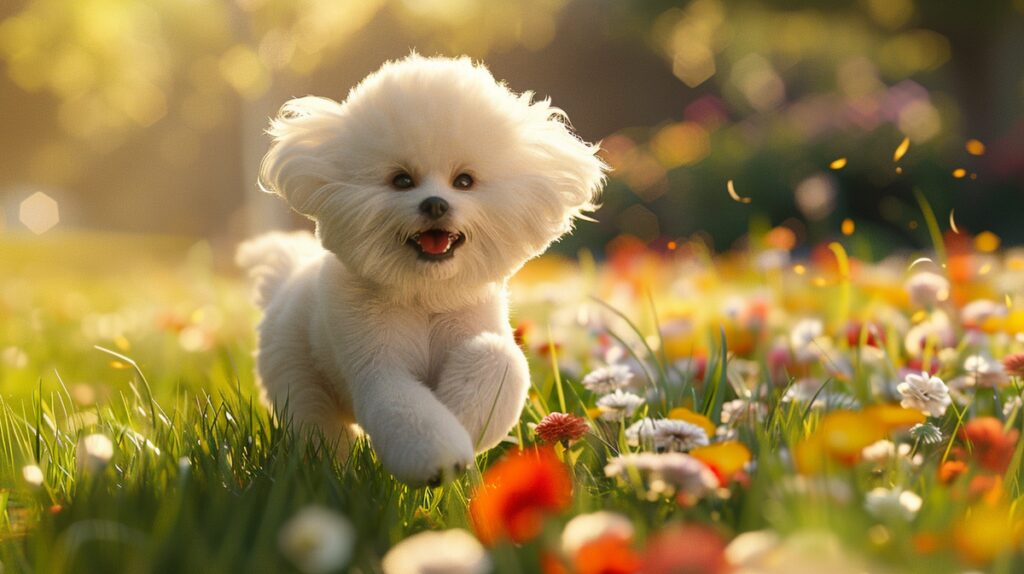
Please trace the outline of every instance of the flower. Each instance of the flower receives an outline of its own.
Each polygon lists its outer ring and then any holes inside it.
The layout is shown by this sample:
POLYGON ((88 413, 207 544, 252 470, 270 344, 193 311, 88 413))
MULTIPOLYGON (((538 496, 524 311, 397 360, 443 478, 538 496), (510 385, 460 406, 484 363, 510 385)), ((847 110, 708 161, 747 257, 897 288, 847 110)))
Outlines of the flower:
POLYGON ((942 441, 944 437, 941 429, 930 423, 922 423, 912 426, 909 430, 910 436, 916 440, 924 444, 936 444, 942 441))
POLYGON ((76 455, 76 461, 78 468, 82 470, 97 471, 102 470, 113 456, 113 445, 109 438, 102 434, 97 433, 85 436, 80 439, 77 446, 76 455))
POLYGON ((549 447, 532 450, 516 451, 489 468, 483 475, 483 484, 473 493, 469 510, 476 534, 484 544, 491 545, 504 538, 508 538, 515 542, 523 542, 533 538, 540 532, 544 516, 549 513, 560 511, 568 506, 572 497, 572 482, 565 467, 549 447))
POLYGON ((876 518, 885 519, 902 519, 908 521, 913 519, 922 506, 922 499, 915 493, 898 488, 890 489, 876 488, 869 491, 865 497, 865 509, 876 518))
POLYGON ((649 445, 658 451, 670 450, 675 451, 685 451, 709 444, 708 434, 701 427, 691 423, 679 420, 646 418, 638 421, 626 429, 627 442, 632 446, 645 446, 649 445))
POLYGON ((951 403, 948 386, 939 378, 922 371, 921 375, 908 374, 905 380, 897 386, 897 390, 903 398, 900 405, 906 408, 917 409, 928 415, 936 417, 943 415, 951 403))
POLYGON ((1000 387, 1007 383, 1008 381, 1002 362, 984 356, 975 354, 970 356, 965 359, 963 366, 966 373, 966 382, 968 386, 992 388, 1000 387))
POLYGON ((321 506, 308 506, 302 509, 284 524, 279 532, 278 543, 282 553, 290 559, 300 571, 310 574, 332 572, 340 569, 348 563, 352 555, 355 539, 355 531, 348 519, 332 510, 321 506))
POLYGON ((561 535, 561 547, 564 554, 569 557, 573 556, 586 544, 605 537, 613 537, 628 541, 632 539, 634 532, 632 522, 626 517, 618 513, 606 511, 599 511, 591 513, 578 515, 569 521, 565 526, 561 535))
POLYGON ((723 403, 720 417, 722 422, 733 426, 746 423, 751 424, 761 423, 767 415, 768 410, 766 406, 760 402, 741 399, 736 399, 723 403))
POLYGON ((1002 360, 1005 372, 1011 376, 1024 377, 1024 353, 1016 353, 1005 356, 1002 360))
POLYGON ((676 574, 680 573, 723 574, 731 570, 724 554, 726 546, 721 536, 706 526, 692 524, 678 524, 669 526, 652 536, 645 551, 641 571, 647 574, 676 574))
POLYGON ((44 481, 44 474, 42 470, 39 466, 32 464, 34 465, 27 465, 22 468, 22 474, 25 481, 30 485, 36 487, 40 486, 44 481))
POLYGON ((841 543, 834 534, 817 531, 799 531, 782 540, 775 532, 763 530, 741 534, 730 543, 725 551, 728 562, 737 573, 752 574, 814 573, 825 572, 832 574, 860 574, 871 571, 858 557, 846 553, 841 543))
POLYGON ((678 420, 690 423, 702 428, 709 437, 714 435, 716 430, 715 426, 707 416, 695 412, 685 407, 672 408, 667 418, 673 420, 678 420))
POLYGON ((382 567, 385 574, 482 574, 490 571, 492 567, 491 561, 485 549, 470 533, 460 529, 452 529, 443 531, 425 531, 406 538, 393 547, 383 558, 382 567))
POLYGON ((709 442, 708 435, 703 428, 695 424, 683 421, 673 420, 661 420, 655 430, 654 441, 658 448, 673 451, 685 452, 698 447, 707 446, 709 442))
POLYGON ((570 414, 558 412, 552 412, 547 415, 539 422, 534 430, 537 436, 546 443, 569 442, 580 438, 588 432, 589 426, 586 419, 570 414))
POLYGON ((991 417, 981 417, 972 420, 962 427, 960 431, 960 438, 971 443, 971 457, 987 470, 1000 474, 1005 473, 1013 456, 1020 433, 1016 428, 1007 433, 1003 429, 1003 425, 998 419, 991 417))
POLYGON ((740 442, 734 441, 726 441, 695 449, 690 451, 690 455, 707 465, 716 475, 720 481, 724 483, 730 480, 751 461, 751 454, 748 448, 740 442))
POLYGON ((677 492, 682 496, 694 499, 702 497, 719 485, 719 481, 711 469, 699 460, 684 453, 636 453, 617 456, 610 460, 605 468, 605 475, 611 477, 620 477, 628 480, 630 469, 634 469, 646 478, 651 491, 655 493, 670 493, 677 492))
POLYGON ((916 305, 922 307, 930 307, 949 298, 950 283, 946 278, 931 272, 922 272, 914 275, 906 282, 906 289, 912 302, 916 305))
POLYGON ((611 364, 588 373, 582 380, 582 385, 592 392, 603 395, 625 387, 629 385, 633 378, 633 372, 628 366, 620 364, 611 364))
POLYGON ((573 556, 574 574, 632 574, 637 573, 641 565, 641 559, 630 546, 630 541, 616 536, 604 536, 583 545, 573 556))
POLYGON ((634 394, 617 389, 613 392, 604 396, 597 400, 596 404, 601 413, 601 418, 605 420, 614 421, 619 421, 632 416, 641 405, 645 402, 644 399, 634 394))

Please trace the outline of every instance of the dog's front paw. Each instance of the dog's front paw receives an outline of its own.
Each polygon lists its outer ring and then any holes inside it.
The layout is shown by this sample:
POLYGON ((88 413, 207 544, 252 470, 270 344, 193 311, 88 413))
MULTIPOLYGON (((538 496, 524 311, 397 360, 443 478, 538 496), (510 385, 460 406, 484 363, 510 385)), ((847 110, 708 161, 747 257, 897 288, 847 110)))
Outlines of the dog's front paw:
POLYGON ((458 477, 474 463, 474 450, 468 434, 453 418, 450 422, 438 426, 418 435, 411 435, 400 441, 388 441, 388 445, 380 445, 377 450, 385 467, 398 479, 413 486, 439 486, 458 477))

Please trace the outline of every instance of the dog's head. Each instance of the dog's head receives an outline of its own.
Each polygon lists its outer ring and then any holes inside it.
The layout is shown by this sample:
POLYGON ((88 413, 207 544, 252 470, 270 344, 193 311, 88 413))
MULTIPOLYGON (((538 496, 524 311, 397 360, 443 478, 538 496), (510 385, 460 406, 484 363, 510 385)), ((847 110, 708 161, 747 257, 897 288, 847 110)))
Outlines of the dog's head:
POLYGON ((295 210, 315 220, 321 242, 353 272, 382 285, 424 289, 458 288, 502 280, 571 229, 574 219, 592 208, 603 182, 606 167, 595 154, 598 148, 581 141, 570 131, 563 113, 546 100, 533 102, 530 92, 518 96, 496 81, 485 68, 466 59, 426 58, 415 55, 387 64, 356 86, 343 103, 308 96, 287 102, 268 132, 275 140, 260 169, 264 188, 282 195, 295 210))

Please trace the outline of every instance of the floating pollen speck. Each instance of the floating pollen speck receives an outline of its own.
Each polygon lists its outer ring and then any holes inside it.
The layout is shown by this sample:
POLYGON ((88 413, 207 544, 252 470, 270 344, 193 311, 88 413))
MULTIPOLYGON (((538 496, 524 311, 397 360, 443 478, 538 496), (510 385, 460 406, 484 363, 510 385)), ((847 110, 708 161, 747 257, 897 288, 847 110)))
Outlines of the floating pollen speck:
POLYGON ((836 159, 831 162, 829 167, 833 170, 839 170, 844 168, 847 164, 847 158, 841 157, 836 159))
POLYGON ((990 272, 992 268, 992 264, 990 263, 984 263, 979 270, 979 275, 986 275, 990 272))
POLYGON ((743 197, 739 196, 735 189, 733 180, 727 180, 727 190, 731 198, 735 201, 742 203, 747 204, 751 203, 751 198, 747 197, 743 197))
POLYGON ((901 166, 897 166, 894 171, 898 174, 902 174, 903 173, 903 169, 901 166))
POLYGON ((804 265, 800 264, 796 264, 793 268, 794 273, 798 275, 804 275, 806 272, 806 268, 804 265))
POLYGON ((970 154, 976 156, 982 156, 985 152, 986 148, 984 143, 976 139, 969 139, 965 144, 966 151, 970 154))
POLYGON ((904 137, 904 138, 894 151, 893 158, 893 162, 899 162, 909 149, 910 142, 909 137, 904 137))
POLYGON ((967 171, 963 168, 957 168, 952 171, 953 178, 961 179, 966 176, 967 171))
POLYGON ((849 236, 853 234, 855 230, 855 223, 851 218, 847 218, 843 220, 841 226, 841 230, 844 235, 849 236))
POLYGON ((954 216, 955 209, 951 209, 949 217, 949 221, 951 229, 954 233, 961 234, 955 221, 954 216))

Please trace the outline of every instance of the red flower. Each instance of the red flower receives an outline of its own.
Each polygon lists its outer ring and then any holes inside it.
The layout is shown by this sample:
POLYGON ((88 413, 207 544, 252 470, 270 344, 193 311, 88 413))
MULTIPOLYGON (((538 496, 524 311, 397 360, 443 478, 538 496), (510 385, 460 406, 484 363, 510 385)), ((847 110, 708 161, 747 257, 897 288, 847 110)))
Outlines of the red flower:
POLYGON ((1000 474, 1005 473, 1013 456, 1016 443, 1019 437, 1019 431, 1015 429, 1006 434, 1003 430, 1003 424, 998 419, 991 417, 983 417, 972 420, 961 429, 960 434, 961 439, 968 441, 971 447, 971 457, 981 466, 987 470, 1000 474))
POLYGON ((545 514, 561 511, 570 504, 572 496, 572 484, 567 470, 549 447, 534 450, 518 451, 507 456, 487 470, 483 476, 483 485, 476 490, 470 503, 470 514, 475 531, 482 542, 491 545, 504 538, 508 538, 515 542, 523 542, 533 538, 539 534, 545 514))
POLYGON ((957 460, 949 460, 943 463, 942 463, 938 470, 939 481, 944 484, 949 484, 957 480, 963 473, 967 471, 967 465, 961 461, 957 460))
POLYGON ((570 414, 558 412, 551 412, 536 425, 535 434, 546 443, 567 442, 579 439, 590 429, 586 419, 570 414))
POLYGON ((645 554, 641 571, 647 574, 723 574, 730 570, 725 557, 725 543, 719 535, 708 527, 696 525, 673 525, 665 528, 650 539, 645 554))
POLYGON ((632 549, 628 540, 614 535, 601 537, 585 544, 578 550, 574 558, 575 574, 632 574, 639 571, 641 564, 640 558, 632 549))
POLYGON ((1002 360, 1006 373, 1011 376, 1024 377, 1024 353, 1016 353, 1005 356, 1002 360))

